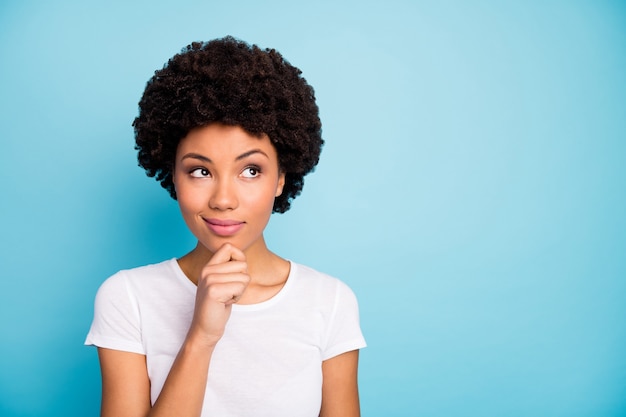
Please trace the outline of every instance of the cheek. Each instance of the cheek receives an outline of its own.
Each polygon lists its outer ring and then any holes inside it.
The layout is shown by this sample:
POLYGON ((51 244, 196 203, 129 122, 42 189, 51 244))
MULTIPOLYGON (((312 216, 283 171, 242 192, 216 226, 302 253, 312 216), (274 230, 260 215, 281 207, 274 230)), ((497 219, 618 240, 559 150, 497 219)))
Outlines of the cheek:
POLYGON ((177 187, 177 201, 180 208, 181 212, 185 213, 188 212, 197 211, 201 207, 203 203, 202 198, 202 193, 196 192, 187 188, 183 186, 184 187, 177 187))
POLYGON ((273 204, 274 196, 270 193, 268 188, 258 189, 251 188, 240 194, 239 199, 239 203, 241 207, 246 207, 255 211, 261 212, 266 210, 267 204, 273 204))
POLYGON ((251 214, 254 213, 255 216, 262 217, 269 217, 273 209, 275 198, 274 194, 276 190, 272 185, 266 185, 263 187, 255 188, 251 188, 242 193, 239 198, 239 202, 240 208, 244 209, 251 214))

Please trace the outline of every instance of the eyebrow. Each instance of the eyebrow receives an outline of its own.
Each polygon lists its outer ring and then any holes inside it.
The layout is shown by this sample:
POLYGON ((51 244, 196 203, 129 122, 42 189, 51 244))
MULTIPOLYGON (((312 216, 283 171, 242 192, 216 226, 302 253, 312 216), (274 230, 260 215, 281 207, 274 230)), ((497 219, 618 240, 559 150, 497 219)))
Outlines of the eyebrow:
MULTIPOLYGON (((191 152, 184 155, 181 159, 181 161, 189 158, 196 159, 200 160, 207 163, 214 163, 211 159, 201 154, 191 152)), ((263 155, 269 159, 268 155, 260 149, 252 149, 236 157, 234 160, 239 161, 257 153, 263 155)))

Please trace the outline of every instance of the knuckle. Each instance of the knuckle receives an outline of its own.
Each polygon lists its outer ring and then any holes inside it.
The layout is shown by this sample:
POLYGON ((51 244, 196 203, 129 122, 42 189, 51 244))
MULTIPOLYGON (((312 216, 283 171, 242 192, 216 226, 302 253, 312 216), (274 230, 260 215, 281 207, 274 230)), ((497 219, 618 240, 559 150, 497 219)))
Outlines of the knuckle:
POLYGON ((204 265, 201 271, 201 276, 207 276, 211 274, 211 273, 214 269, 214 265, 210 263, 208 263, 204 265))
POLYGON ((223 292, 219 285, 214 285, 209 286, 206 291, 209 298, 213 299, 218 298, 223 292))

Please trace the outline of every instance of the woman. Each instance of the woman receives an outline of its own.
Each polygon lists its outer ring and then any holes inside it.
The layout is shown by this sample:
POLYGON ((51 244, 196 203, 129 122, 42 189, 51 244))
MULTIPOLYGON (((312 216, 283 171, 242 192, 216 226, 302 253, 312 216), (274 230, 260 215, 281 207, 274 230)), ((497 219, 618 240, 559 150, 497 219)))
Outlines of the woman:
POLYGON ((139 164, 177 199, 186 224, 197 239, 197 246, 184 257, 117 273, 103 283, 96 297, 94 320, 85 344, 97 346, 102 374, 102 417, 144 416, 273 416, 356 416, 360 415, 357 382, 358 349, 366 346, 359 325, 357 301, 350 289, 339 280, 282 258, 268 250, 262 234, 272 212, 284 213, 302 189, 303 179, 317 164, 323 142, 314 92, 298 71, 273 50, 264 50, 229 37, 205 43, 193 43, 171 59, 147 84, 134 125, 139 164))

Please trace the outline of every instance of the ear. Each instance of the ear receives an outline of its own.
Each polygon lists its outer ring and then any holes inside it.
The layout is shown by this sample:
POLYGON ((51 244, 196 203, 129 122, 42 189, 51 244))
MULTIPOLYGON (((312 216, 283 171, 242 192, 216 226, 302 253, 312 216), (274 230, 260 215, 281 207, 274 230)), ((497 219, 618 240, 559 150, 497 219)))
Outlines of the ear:
POLYGON ((176 176, 175 178, 176 167, 174 163, 171 163, 170 166, 170 170, 171 180, 175 190, 176 188, 176 176))
POLYGON ((174 174, 174 172, 172 169, 171 178, 175 193, 176 192, 177 192, 176 188, 177 188, 176 182, 176 178, 174 174))
POLYGON ((279 176, 276 190, 275 197, 277 197, 281 195, 284 187, 285 181, 285 173, 281 171, 280 173, 279 171, 279 176))

